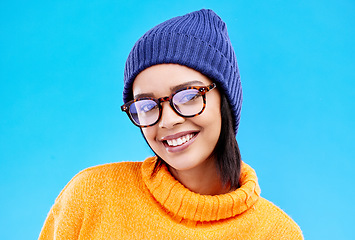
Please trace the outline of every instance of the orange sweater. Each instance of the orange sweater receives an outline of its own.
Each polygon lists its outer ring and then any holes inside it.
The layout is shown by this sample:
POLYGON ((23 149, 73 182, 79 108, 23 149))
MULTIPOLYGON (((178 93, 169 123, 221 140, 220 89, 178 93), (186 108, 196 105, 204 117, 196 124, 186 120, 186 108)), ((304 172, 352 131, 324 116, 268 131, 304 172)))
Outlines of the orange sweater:
POLYGON ((302 232, 295 222, 280 209, 267 200, 259 197, 260 191, 254 170, 243 162, 240 188, 230 193, 214 196, 197 194, 187 189, 171 176, 166 166, 162 167, 155 176, 151 178, 153 168, 156 158, 147 158, 143 163, 115 163, 92 167, 81 172, 70 181, 57 198, 48 215, 39 238, 40 240, 51 239, 65 240, 76 239, 101 239, 105 240, 114 239, 243 239, 303 239, 302 232))

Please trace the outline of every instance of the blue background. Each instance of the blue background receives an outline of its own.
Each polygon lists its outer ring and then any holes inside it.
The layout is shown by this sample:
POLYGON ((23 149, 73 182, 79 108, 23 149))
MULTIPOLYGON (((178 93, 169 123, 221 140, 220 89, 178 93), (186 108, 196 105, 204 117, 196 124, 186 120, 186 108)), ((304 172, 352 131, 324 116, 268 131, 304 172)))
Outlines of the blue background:
POLYGON ((89 166, 118 161, 140 161, 152 154, 141 136, 139 131, 119 109, 122 103, 123 73, 125 59, 136 40, 150 28, 169 18, 202 8, 210 8, 219 14, 226 23, 238 58, 244 93, 242 118, 237 138, 240 145, 243 160, 256 169, 262 190, 262 196, 272 201, 283 209, 300 225, 306 239, 349 239, 353 238, 355 193, 354 188, 354 124, 355 120, 354 105, 354 20, 355 4, 353 0, 245 1, 238 0, 228 1, 185 0, 175 1, 35 1, 15 1, 0 3, 0 178, 1 189, 0 208, 0 239, 36 239, 49 210, 59 192, 76 173, 89 166))

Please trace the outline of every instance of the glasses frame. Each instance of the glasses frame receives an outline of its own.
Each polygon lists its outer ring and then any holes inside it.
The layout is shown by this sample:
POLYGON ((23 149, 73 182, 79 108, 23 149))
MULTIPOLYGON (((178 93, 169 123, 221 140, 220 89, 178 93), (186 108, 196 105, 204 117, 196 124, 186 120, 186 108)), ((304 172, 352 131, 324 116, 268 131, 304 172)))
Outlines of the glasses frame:
POLYGON ((130 101, 126 103, 121 106, 121 110, 125 112, 134 125, 135 125, 142 128, 152 126, 156 124, 161 119, 162 113, 162 103, 165 102, 169 101, 169 106, 173 109, 175 113, 182 117, 189 118, 197 116, 201 114, 204 110, 206 106, 206 98, 205 94, 210 91, 217 87, 216 86, 216 85, 217 84, 213 83, 207 86, 191 86, 180 89, 174 92, 169 96, 163 97, 157 99, 152 97, 144 97, 135 99, 130 101), (184 115, 179 112, 175 108, 172 100, 175 95, 180 92, 185 90, 189 90, 190 89, 195 89, 199 91, 200 92, 203 99, 203 106, 200 112, 196 114, 190 115, 184 115), (156 121, 153 123, 149 125, 140 125, 136 123, 131 115, 129 110, 131 105, 132 104, 141 100, 152 100, 157 103, 157 104, 159 108, 159 115, 156 121))

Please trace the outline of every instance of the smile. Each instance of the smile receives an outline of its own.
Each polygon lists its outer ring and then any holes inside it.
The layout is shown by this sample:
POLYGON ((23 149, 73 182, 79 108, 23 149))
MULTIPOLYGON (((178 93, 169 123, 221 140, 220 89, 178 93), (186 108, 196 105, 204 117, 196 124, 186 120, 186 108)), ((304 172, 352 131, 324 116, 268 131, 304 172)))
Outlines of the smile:
POLYGON ((178 139, 166 140, 166 141, 169 146, 178 146, 183 144, 189 141, 194 135, 195 134, 187 134, 187 135, 177 138, 178 139))
POLYGON ((177 134, 167 136, 161 139, 162 142, 168 152, 180 152, 184 150, 190 146, 195 140, 198 134, 198 132, 195 132, 190 131, 186 132, 182 132, 177 134))

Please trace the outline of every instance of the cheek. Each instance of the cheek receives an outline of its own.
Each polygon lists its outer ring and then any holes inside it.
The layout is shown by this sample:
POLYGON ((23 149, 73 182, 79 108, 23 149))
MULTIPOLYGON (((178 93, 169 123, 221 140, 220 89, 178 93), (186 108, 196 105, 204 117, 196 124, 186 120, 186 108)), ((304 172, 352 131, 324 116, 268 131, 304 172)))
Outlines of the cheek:
POLYGON ((220 96, 219 94, 215 94, 208 99, 207 98, 206 106, 205 110, 201 116, 205 115, 204 116, 205 121, 209 122, 215 125, 221 124, 221 101, 220 96))
POLYGON ((211 144, 215 144, 219 137, 221 129, 221 113, 219 103, 218 101, 216 104, 210 104, 201 115, 191 119, 194 123, 202 128, 204 132, 203 136, 204 136, 205 141, 208 141, 210 145, 211 144))
POLYGON ((141 129, 144 136, 148 143, 151 147, 154 147, 154 144, 156 136, 156 132, 155 127, 149 127, 147 128, 143 128, 141 129))
POLYGON ((221 130, 222 119, 221 117, 220 102, 218 98, 215 102, 210 101, 210 105, 206 108, 205 115, 201 115, 201 122, 205 127, 205 129, 209 132, 207 132, 210 139, 210 141, 214 142, 218 140, 221 130))

